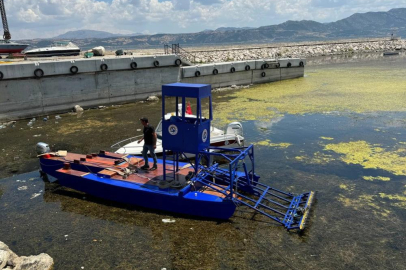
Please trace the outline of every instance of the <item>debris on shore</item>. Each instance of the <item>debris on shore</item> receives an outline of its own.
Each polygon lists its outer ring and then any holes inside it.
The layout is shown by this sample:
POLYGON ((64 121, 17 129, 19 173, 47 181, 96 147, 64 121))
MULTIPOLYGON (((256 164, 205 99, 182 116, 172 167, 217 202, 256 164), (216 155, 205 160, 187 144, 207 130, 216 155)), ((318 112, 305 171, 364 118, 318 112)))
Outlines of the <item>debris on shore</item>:
POLYGON ((159 101, 159 98, 156 96, 150 96, 145 100, 148 101, 159 101))
POLYGON ((75 105, 73 109, 74 111, 74 112, 78 113, 79 112, 83 112, 84 110, 81 106, 77 105, 75 105))
POLYGON ((252 84, 248 85, 234 85, 227 87, 221 87, 212 89, 212 92, 216 93, 219 92, 231 90, 234 90, 245 89, 249 88, 254 85, 252 84))

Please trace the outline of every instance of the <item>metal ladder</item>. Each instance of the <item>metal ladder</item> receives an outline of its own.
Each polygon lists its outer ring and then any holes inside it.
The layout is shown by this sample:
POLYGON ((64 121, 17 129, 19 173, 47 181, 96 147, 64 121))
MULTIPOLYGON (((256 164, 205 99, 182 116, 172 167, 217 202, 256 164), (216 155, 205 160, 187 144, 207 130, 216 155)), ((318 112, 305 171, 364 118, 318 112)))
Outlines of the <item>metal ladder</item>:
POLYGON ((163 155, 163 160, 164 180, 167 181, 172 181, 176 180, 176 173, 178 170, 177 165, 178 167, 179 154, 175 152, 174 153, 168 155, 164 150, 163 155), (170 157, 169 159, 167 158, 170 157))

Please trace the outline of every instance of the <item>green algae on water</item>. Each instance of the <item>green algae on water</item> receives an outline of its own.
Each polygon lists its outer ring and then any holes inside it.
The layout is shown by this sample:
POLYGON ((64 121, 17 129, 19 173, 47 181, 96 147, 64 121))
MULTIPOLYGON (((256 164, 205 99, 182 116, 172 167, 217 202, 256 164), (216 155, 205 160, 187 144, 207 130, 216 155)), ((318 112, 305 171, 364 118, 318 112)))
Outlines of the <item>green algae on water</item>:
POLYGON ((377 176, 373 177, 375 176, 363 176, 363 179, 367 181, 376 181, 374 180, 381 181, 390 181, 390 177, 377 176))
POLYGON ((340 154, 340 159, 347 164, 356 164, 361 166, 366 169, 380 169, 385 170, 395 175, 406 175, 406 157, 401 155, 404 149, 399 149, 392 151, 387 150, 377 145, 372 145, 365 141, 354 141, 352 142, 346 142, 335 144, 329 144, 325 146, 325 149, 340 154))
POLYGON ((335 160, 335 158, 331 155, 324 153, 318 151, 313 154, 313 156, 306 155, 298 156, 295 157, 296 160, 304 162, 311 164, 316 164, 320 165, 327 164, 335 160))
POLYGON ((379 218, 382 217, 388 217, 391 212, 390 210, 383 206, 376 195, 363 194, 359 196, 357 197, 359 198, 350 198, 340 194, 338 197, 338 201, 339 201, 346 207, 350 207, 356 210, 365 209, 366 209, 373 212, 372 213, 379 218))
POLYGON ((387 199, 391 201, 391 205, 401 208, 402 208, 406 209, 406 196, 404 195, 395 194, 391 194, 379 193, 380 198, 385 199, 387 199))
POLYGON ((273 143, 268 139, 266 140, 254 143, 254 145, 262 146, 266 146, 278 148, 287 148, 293 144, 287 143, 283 143, 285 142, 279 143, 273 143))
POLYGON ((335 139, 331 137, 327 137, 321 136, 320 139, 325 140, 333 140, 335 139))
POLYGON ((353 184, 341 184, 339 185, 340 189, 342 189, 348 191, 353 191, 355 189, 355 185, 353 184))
POLYGON ((326 113, 339 111, 344 112, 349 111, 359 113, 371 112, 406 111, 406 97, 404 93, 406 89, 406 77, 402 69, 394 69, 386 70, 379 67, 364 67, 360 69, 341 68, 329 69, 318 69, 317 72, 311 72, 307 77, 266 84, 257 85, 250 88, 226 93, 227 100, 218 102, 214 105, 216 122, 225 124, 231 121, 240 121, 270 119, 286 114, 326 113), (330 78, 327 84, 325 78, 330 78))

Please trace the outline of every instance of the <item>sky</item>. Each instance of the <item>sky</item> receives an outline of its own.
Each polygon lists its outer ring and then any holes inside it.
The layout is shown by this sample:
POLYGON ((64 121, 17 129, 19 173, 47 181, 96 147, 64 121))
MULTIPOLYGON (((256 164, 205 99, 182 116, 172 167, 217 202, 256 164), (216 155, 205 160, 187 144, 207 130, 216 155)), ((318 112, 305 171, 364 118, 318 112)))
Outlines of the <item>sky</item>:
POLYGON ((85 29, 98 30, 114 33, 128 34, 135 33, 153 34, 158 33, 178 33, 197 32, 208 29, 215 29, 219 27, 256 27, 281 23, 290 20, 314 20, 320 22, 330 22, 345 18, 357 12, 380 11, 387 11, 393 8, 406 7, 406 0, 4 0, 12 39, 50 38, 69 31, 85 29))

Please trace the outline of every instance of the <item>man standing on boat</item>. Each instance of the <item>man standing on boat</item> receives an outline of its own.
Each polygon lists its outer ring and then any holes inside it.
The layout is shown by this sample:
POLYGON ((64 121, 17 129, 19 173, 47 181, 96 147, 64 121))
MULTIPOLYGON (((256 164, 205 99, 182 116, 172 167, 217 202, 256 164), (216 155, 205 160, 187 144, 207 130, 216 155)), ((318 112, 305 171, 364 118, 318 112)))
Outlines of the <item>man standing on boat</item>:
POLYGON ((140 143, 144 140, 144 144, 142 153, 145 163, 141 168, 142 169, 147 170, 151 168, 149 168, 148 159, 148 154, 147 156, 148 151, 149 151, 153 159, 154 163, 153 167, 150 169, 153 170, 157 169, 157 157, 155 153, 157 138, 156 131, 155 133, 155 128, 151 125, 149 124, 148 119, 149 118, 144 117, 140 119, 141 123, 144 127, 143 132, 144 136, 137 142, 140 143))

